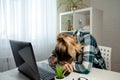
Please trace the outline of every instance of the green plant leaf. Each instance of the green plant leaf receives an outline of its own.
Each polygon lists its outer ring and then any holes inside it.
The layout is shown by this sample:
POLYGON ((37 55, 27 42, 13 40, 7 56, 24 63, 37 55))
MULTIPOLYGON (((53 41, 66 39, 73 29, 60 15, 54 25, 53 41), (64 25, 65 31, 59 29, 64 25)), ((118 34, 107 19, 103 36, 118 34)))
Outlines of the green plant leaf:
POLYGON ((64 78, 64 70, 63 66, 57 65, 56 68, 56 77, 60 79, 64 78))

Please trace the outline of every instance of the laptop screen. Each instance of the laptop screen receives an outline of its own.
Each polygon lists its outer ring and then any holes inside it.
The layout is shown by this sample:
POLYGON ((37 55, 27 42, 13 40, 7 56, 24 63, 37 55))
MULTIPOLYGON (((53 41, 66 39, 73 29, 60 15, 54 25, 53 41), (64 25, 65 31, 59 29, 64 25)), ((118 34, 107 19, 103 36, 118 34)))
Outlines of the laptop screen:
POLYGON ((19 71, 23 73, 25 75, 31 78, 32 79, 36 80, 40 80, 40 78, 37 66, 34 54, 32 46, 30 42, 26 42, 18 41, 10 40, 10 43, 13 55, 15 60, 16 66, 17 66, 19 71))

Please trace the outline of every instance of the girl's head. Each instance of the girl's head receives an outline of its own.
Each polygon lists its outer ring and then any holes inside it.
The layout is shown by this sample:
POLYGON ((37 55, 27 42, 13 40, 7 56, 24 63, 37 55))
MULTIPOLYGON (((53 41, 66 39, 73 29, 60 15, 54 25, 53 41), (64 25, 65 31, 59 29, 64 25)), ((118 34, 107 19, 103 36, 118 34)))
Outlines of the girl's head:
POLYGON ((57 56, 58 60, 58 61, 63 62, 70 62, 71 64, 71 62, 75 57, 77 52, 78 54, 80 51, 82 46, 81 45, 76 43, 76 37, 75 37, 69 34, 61 33, 57 36, 57 41, 56 50, 55 48, 57 56))

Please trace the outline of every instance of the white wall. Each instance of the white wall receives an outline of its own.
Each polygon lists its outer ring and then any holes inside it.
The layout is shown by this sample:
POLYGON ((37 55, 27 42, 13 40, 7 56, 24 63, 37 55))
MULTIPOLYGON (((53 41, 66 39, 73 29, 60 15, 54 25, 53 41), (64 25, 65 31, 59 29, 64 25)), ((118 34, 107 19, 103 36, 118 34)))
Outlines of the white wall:
POLYGON ((112 70, 120 72, 120 0, 91 0, 91 6, 99 9, 103 10, 103 33, 102 31, 103 35, 103 45, 109 46, 112 47, 112 70))

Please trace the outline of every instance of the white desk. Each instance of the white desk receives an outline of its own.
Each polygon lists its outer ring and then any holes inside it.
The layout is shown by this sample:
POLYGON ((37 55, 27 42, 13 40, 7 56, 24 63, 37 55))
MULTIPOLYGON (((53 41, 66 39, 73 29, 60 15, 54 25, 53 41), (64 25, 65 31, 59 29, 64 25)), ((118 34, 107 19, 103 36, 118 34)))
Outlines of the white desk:
MULTIPOLYGON (((77 73, 73 72, 67 77, 66 76, 65 80, 72 80, 74 77, 74 80, 77 80, 77 78, 82 77, 88 78, 88 80, 120 80, 120 73, 116 72, 103 70, 99 69, 93 68, 90 73, 86 75, 84 74, 77 73)), ((0 74, 0 80, 29 80, 29 79, 20 73, 17 69, 12 69, 14 70, 11 70, 4 72, 0 74)))
POLYGON ((88 79, 89 80, 120 80, 120 73, 109 71, 99 69, 93 68, 90 73, 85 75, 86 74, 81 74, 73 72, 74 73, 72 73, 67 77, 65 78, 68 80, 73 80, 71 78, 76 78, 74 80, 77 80, 77 78, 82 77, 84 77, 88 79))
POLYGON ((13 69, 13 70, 6 71, 1 73, 0 76, 0 80, 31 80, 29 79, 18 71, 17 69, 13 69))

